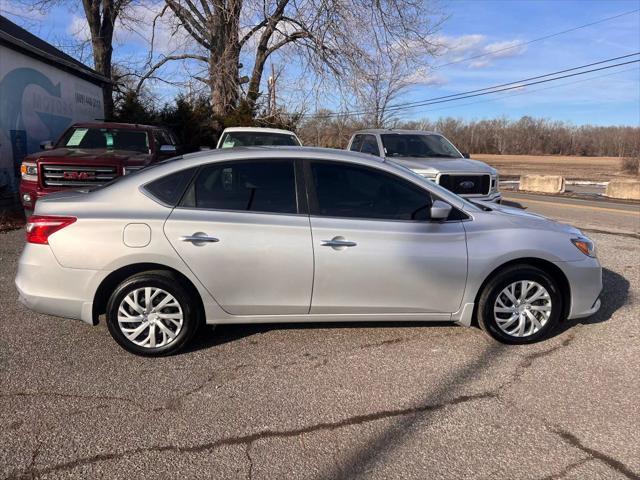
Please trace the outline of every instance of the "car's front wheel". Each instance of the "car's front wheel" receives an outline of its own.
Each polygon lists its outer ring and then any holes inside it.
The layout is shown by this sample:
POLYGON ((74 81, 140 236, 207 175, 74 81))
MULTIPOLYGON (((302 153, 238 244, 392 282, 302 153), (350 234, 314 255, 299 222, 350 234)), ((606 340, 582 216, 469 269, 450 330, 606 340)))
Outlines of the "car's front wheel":
POLYGON ((543 270, 529 265, 514 265, 501 271, 487 283, 480 297, 478 308, 478 322, 482 329, 499 341, 512 344, 521 344, 532 343, 548 336, 559 322, 562 312, 562 296, 556 280, 543 270))
POLYGON ((158 356, 172 354, 179 350, 191 339, 198 325, 198 313, 192 306, 196 304, 189 294, 169 272, 156 271, 136 274, 123 281, 115 290, 108 301, 106 312, 108 329, 116 342, 131 353, 147 356, 158 356))

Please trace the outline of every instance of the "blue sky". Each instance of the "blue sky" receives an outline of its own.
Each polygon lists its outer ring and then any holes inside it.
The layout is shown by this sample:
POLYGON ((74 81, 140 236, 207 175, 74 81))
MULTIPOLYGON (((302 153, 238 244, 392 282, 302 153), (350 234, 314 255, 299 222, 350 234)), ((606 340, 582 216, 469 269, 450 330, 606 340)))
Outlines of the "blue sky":
MULTIPOLYGON (((577 124, 622 125, 640 126, 640 64, 636 63, 557 82, 528 87, 515 91, 404 111, 403 119, 436 118, 444 116, 472 119, 501 117, 516 118, 527 115, 571 122, 577 124)), ((432 83, 410 87, 396 102, 405 102, 447 95, 522 79, 630 53, 640 51, 640 11, 629 15, 490 56, 433 69, 431 75, 432 83)), ((438 33, 438 40, 452 48, 431 63, 435 66, 540 37, 640 8, 640 0, 440 0, 440 7, 448 17, 438 33)), ((40 16, 22 16, 9 0, 0 0, 4 12, 15 21, 54 44, 63 46, 73 44, 82 23, 80 10, 71 11, 66 7, 57 7, 40 16)), ((116 57, 125 58, 144 53, 147 46, 138 32, 124 32, 119 37, 116 57)), ((153 91, 162 98, 171 97, 178 89, 155 83, 153 91)), ((181 70, 177 65, 165 71, 167 75, 174 75, 181 70)))

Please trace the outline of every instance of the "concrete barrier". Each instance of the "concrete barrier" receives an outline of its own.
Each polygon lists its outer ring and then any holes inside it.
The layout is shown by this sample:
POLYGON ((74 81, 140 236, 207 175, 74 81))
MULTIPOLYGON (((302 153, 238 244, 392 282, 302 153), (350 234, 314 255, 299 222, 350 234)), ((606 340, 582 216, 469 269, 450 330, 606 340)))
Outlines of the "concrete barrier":
POLYGON ((544 193, 561 193, 565 191, 565 180, 563 176, 555 175, 538 175, 532 174, 530 175, 524 175, 520 177, 519 190, 544 193))
POLYGON ((630 180, 613 180, 608 183, 605 195, 611 198, 633 200, 640 200, 640 180, 630 180))

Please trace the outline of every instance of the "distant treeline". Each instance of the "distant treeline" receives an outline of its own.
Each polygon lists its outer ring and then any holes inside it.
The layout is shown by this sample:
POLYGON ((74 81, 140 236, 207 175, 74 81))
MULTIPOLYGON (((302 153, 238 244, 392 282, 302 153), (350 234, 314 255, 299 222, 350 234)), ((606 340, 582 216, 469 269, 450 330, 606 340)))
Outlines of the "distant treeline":
MULTIPOLYGON (((640 127, 575 125, 563 122, 525 116, 518 120, 501 119, 466 121, 454 118, 442 118, 436 121, 428 120, 397 122, 392 127, 433 131, 441 133, 451 140, 461 151, 471 153, 500 154, 640 157, 640 127)), ((239 110, 236 114, 224 118, 212 119, 208 99, 203 97, 190 100, 179 95, 172 104, 168 104, 159 110, 133 96, 127 96, 116 106, 116 120, 133 123, 159 123, 172 128, 188 152, 204 147, 214 147, 222 128, 229 126, 257 126, 294 129, 305 145, 338 148, 345 148, 352 133, 357 130, 370 127, 366 120, 350 117, 334 116, 328 111, 317 116, 289 115, 278 115, 267 118, 259 112, 239 110)))
MULTIPOLYGON (((396 122, 393 128, 401 128, 433 131, 441 133, 454 143, 461 151, 472 153, 499 154, 603 156, 626 157, 640 157, 640 128, 621 126, 599 126, 585 125, 577 126, 563 122, 525 116, 518 120, 510 120, 503 118, 488 120, 469 121, 453 118, 442 118, 436 121, 426 120, 403 122, 396 122)), ((298 132, 305 143, 321 146, 344 148, 352 132, 358 129, 367 127, 366 122, 347 119, 320 117, 300 122, 298 132)))

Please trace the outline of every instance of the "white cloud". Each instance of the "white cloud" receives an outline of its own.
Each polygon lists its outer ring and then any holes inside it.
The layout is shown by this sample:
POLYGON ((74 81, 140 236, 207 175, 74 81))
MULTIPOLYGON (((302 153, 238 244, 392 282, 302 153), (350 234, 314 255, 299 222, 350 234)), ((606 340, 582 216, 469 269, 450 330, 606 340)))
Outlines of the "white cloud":
POLYGON ((457 37, 445 36, 438 36, 435 41, 438 47, 437 54, 441 56, 438 64, 443 65, 451 63, 463 63, 464 60, 469 59, 468 68, 483 68, 489 66, 496 60, 517 56, 523 54, 527 48, 521 41, 516 39, 487 43, 488 39, 485 35, 475 34, 470 34, 457 37))

